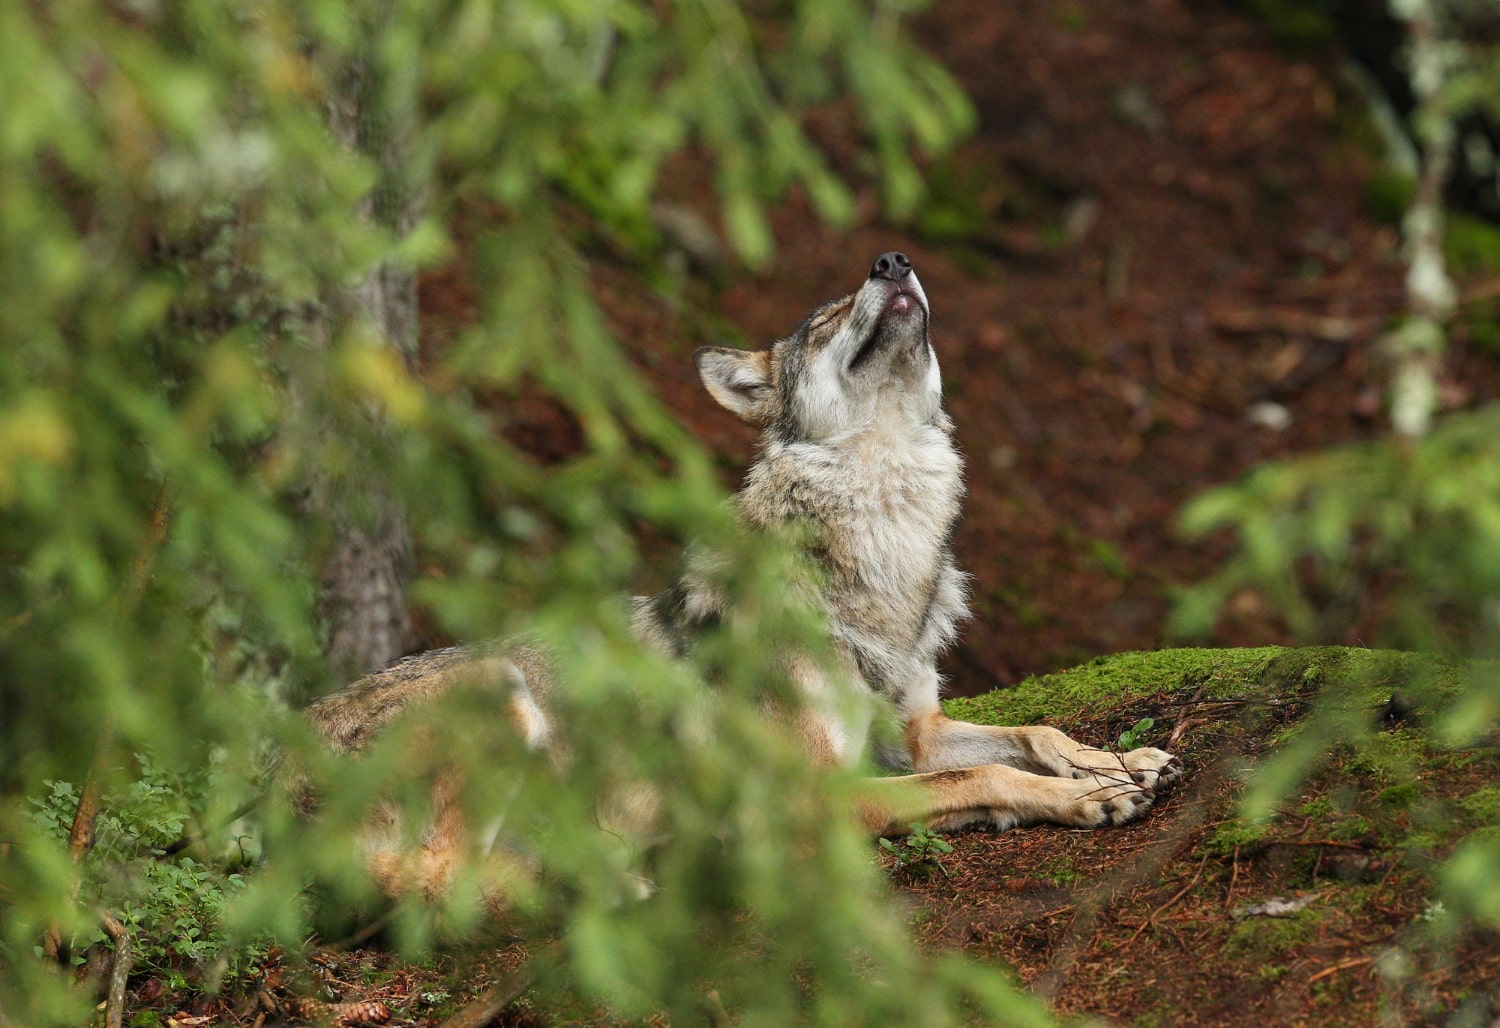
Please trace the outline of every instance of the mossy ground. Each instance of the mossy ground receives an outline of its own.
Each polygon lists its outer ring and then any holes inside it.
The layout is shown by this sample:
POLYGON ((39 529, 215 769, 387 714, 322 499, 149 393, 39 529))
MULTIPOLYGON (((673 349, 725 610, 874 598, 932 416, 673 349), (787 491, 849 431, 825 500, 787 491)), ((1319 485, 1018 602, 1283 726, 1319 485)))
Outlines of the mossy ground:
POLYGON ((1446 749, 1430 729, 1428 712, 1461 688, 1474 668, 1404 653, 1346 648, 1173 650, 1102 657, 1074 670, 1032 679, 1015 688, 947 703, 949 715, 994 724, 1049 723, 1083 740, 1107 745, 1145 716, 1156 722, 1142 743, 1168 746, 1183 758, 1188 776, 1144 820, 1118 830, 1090 832, 1043 826, 1004 833, 958 835, 944 875, 906 886, 918 902, 915 930, 928 945, 1004 960, 1063 1013, 1097 1015, 1115 1023, 1176 1024, 1444 1022, 1500 1010, 1500 936, 1472 924, 1441 934, 1437 868, 1457 844, 1500 823, 1500 758, 1493 747, 1446 749), (1246 793, 1275 798, 1262 819, 1242 816, 1246 793), (1311 745, 1313 733, 1332 730, 1341 738, 1325 751, 1311 745))
POLYGON ((1005 725, 1033 724, 1060 717, 1076 722, 1134 706, 1175 704, 1192 701, 1300 702, 1324 687, 1352 690, 1354 699, 1382 703, 1409 692, 1451 694, 1462 687, 1466 669, 1409 653, 1339 647, 1227 649, 1172 649, 1098 657, 1078 668, 1028 679, 1016 687, 948 701, 945 705, 950 716, 979 723, 1005 725))

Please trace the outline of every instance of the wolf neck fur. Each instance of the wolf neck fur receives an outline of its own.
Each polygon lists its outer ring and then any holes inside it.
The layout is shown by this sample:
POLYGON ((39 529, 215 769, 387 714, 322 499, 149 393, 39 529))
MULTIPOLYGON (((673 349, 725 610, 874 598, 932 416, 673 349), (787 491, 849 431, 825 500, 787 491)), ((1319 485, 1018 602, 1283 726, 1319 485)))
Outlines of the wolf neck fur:
MULTIPOLYGON (((831 441, 809 442, 767 437, 734 502, 747 528, 764 530, 799 520, 815 528, 807 556, 822 567, 825 584, 818 599, 832 623, 834 638, 858 673, 880 693, 895 694, 908 676, 921 674, 953 639, 959 621, 967 616, 966 579, 951 555, 950 542, 963 497, 963 461, 952 441, 952 422, 939 406, 934 415, 919 423, 910 408, 892 410, 889 416, 831 441)), ((727 613, 713 585, 689 569, 671 590, 644 602, 664 624, 645 634, 664 642, 661 632, 670 633, 670 648, 680 653, 689 645, 685 635, 727 613)))

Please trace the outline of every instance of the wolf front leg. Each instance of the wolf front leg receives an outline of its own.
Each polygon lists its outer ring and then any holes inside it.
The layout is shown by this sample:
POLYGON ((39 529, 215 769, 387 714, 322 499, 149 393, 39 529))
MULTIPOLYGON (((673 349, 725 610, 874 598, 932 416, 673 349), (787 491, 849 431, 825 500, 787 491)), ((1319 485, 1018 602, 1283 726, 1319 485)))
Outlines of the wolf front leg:
POLYGON ((935 706, 907 720, 906 741, 911 766, 917 772, 940 771, 998 763, 1044 776, 1099 782, 1130 782, 1148 789, 1166 788, 1181 778, 1181 765, 1174 755, 1153 747, 1141 747, 1124 753, 1087 746, 1048 726, 1010 727, 981 726, 949 719, 935 706))
POLYGON ((1149 807, 1155 794, 1132 781, 1078 779, 1036 774, 1003 764, 984 765, 875 780, 860 809, 860 818, 871 831, 882 835, 904 834, 913 823, 924 823, 935 830, 949 830, 982 823, 1001 831, 1019 825, 1046 822, 1082 828, 1094 828, 1122 824, 1143 814, 1149 807))

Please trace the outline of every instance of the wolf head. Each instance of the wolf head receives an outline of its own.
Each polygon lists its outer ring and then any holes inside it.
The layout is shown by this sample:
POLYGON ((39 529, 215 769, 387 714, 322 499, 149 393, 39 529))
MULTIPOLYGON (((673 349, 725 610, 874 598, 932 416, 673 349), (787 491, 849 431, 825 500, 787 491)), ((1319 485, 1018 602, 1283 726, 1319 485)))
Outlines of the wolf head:
POLYGON ((929 304, 907 256, 893 251, 878 257, 862 287, 855 293, 815 308, 792 334, 760 352, 720 347, 703 347, 694 356, 705 386, 720 404, 747 422, 788 441, 831 442, 896 418, 927 424, 941 413, 940 377, 929 335, 929 304))

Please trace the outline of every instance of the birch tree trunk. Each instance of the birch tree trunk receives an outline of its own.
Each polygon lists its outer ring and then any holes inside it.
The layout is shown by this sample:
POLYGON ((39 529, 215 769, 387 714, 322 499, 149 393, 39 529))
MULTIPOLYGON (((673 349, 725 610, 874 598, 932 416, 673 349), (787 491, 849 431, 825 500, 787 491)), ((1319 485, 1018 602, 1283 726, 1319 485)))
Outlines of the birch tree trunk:
POLYGON ((1400 438, 1417 439, 1428 433, 1438 406, 1437 375, 1446 341, 1446 326, 1456 307, 1456 289, 1446 270, 1443 253, 1443 190, 1451 167, 1454 133, 1453 116, 1443 92, 1452 69, 1453 45, 1444 35, 1435 0, 1391 0, 1392 11, 1407 24, 1410 73, 1416 104, 1411 121, 1419 143, 1420 161, 1415 194, 1402 224, 1409 264, 1406 279, 1408 317, 1387 340, 1393 363, 1390 388, 1390 414, 1393 427, 1400 438))

